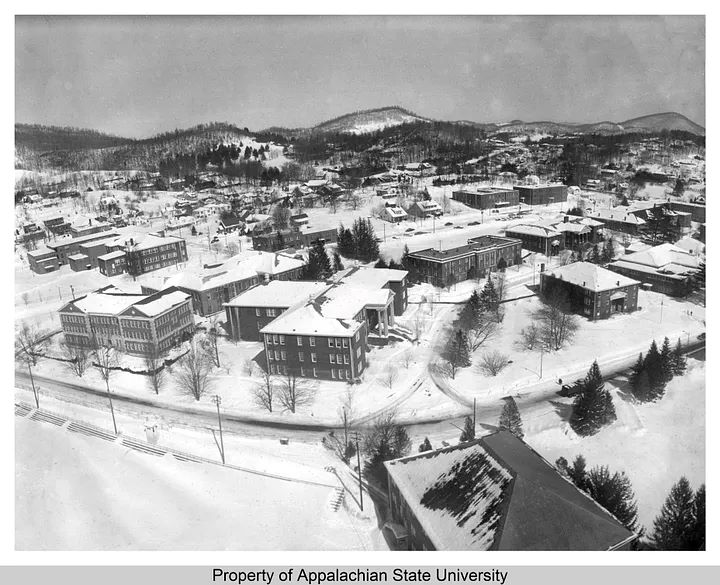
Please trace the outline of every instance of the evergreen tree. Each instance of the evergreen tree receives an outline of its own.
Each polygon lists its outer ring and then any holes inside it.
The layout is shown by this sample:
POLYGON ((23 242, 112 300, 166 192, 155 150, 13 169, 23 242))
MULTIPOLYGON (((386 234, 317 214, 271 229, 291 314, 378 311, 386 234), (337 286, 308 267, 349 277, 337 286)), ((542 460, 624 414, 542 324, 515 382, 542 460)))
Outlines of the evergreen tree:
POLYGON ((333 251, 333 268, 335 272, 341 271, 345 269, 345 268, 340 255, 337 251, 333 251))
MULTIPOLYGON (((688 481, 684 476, 673 486, 658 516, 654 521, 654 527, 651 539, 654 546, 660 550, 692 550, 693 541, 697 539, 697 525, 695 515, 695 497, 688 481)), ((703 503, 703 516, 704 514, 704 501, 703 503)))
POLYGON ((610 236, 606 241, 604 249, 604 254, 607 262, 611 262, 614 258, 616 253, 612 236, 610 236))
POLYGON ((390 269, 398 270, 402 270, 402 266, 397 262, 395 260, 391 258, 387 264, 387 268, 390 269))
POLYGON ((575 397, 573 404, 573 408, 569 422, 574 431, 581 436, 587 436, 595 434, 604 426, 610 424, 616 420, 615 408, 610 393, 605 389, 602 376, 596 360, 592 365, 582 383, 579 387, 580 391, 575 397))
POLYGON ((668 337, 665 337, 660 352, 662 375, 662 379, 665 385, 673 378, 673 364, 674 358, 668 337))
POLYGON ((419 274, 417 269, 411 261, 409 257, 410 253, 407 244, 405 244, 403 254, 401 260, 401 265, 402 269, 408 271, 408 283, 416 283, 419 279, 419 274))
POLYGON ((685 372, 687 365, 687 361, 685 357, 682 352, 682 348, 680 339, 678 339, 676 346, 673 351, 672 356, 672 369, 673 375, 681 375, 685 372))
POLYGON ((352 236, 354 247, 354 253, 349 256, 368 262, 379 259, 379 245, 371 223, 369 219, 359 218, 353 223, 352 236))
POLYGON ((480 305, 483 312, 490 312, 497 315, 499 311, 500 304, 500 300, 492 279, 489 275, 484 287, 479 296, 480 305))
POLYGON ((478 321, 482 310, 479 293, 475 289, 466 303, 460 313, 458 320, 461 327, 466 330, 472 329, 478 321))
POLYGON ((469 344, 466 333, 461 329, 457 329, 448 339, 444 352, 444 357, 450 367, 451 375, 454 380, 457 369, 471 365, 469 344))
POLYGON ((638 530, 637 504, 630 480, 624 473, 615 473, 611 475, 607 466, 598 466, 590 470, 587 475, 587 491, 592 498, 622 522, 625 527, 634 532, 638 530))
POLYGON ((349 257, 355 257, 355 244, 353 238, 352 229, 346 228, 341 224, 338 230, 338 237, 337 250, 342 256, 349 257))
POLYGON ((644 369, 644 364, 643 355, 644 354, 640 353, 638 359, 632 367, 631 372, 628 378, 633 394, 636 394, 636 389, 638 381, 640 374, 644 369))
POLYGON ((567 473, 569 477, 578 488, 587 491, 587 482, 586 459, 581 455, 577 455, 571 467, 567 467, 567 473))
POLYGON ((706 544, 706 505, 705 507, 706 491, 705 484, 702 484, 695 494, 694 499, 694 521, 691 533, 690 544, 691 550, 705 550, 706 544))
POLYGON ((595 264, 599 263, 601 259, 598 245, 594 244, 588 257, 588 261, 595 264))
POLYGON ((499 428, 510 432, 521 439, 525 436, 524 435, 521 416, 515 400, 511 397, 505 398, 505 403, 499 418, 498 426, 499 428))
POLYGON ((644 360, 644 371, 647 373, 649 386, 650 387, 649 400, 656 400, 662 397, 664 393, 664 389, 666 382, 662 359, 655 340, 653 340, 644 360))
POLYGON ((428 438, 429 437, 425 437, 424 441, 421 443, 418 449, 419 452, 424 452, 431 451, 433 448, 428 438))
POLYGON ((504 257, 502 257, 498 260, 497 264, 497 268, 499 272, 504 272, 507 267, 507 262, 504 257))
POLYGON ((464 425, 460 437, 460 442, 466 442, 471 441, 475 439, 475 430, 472 418, 470 416, 466 416, 464 421, 464 425))
POLYGON ((311 248, 309 252, 308 261, 304 269, 304 278, 310 280, 322 280, 331 276, 333 272, 331 263, 326 250, 322 241, 317 241, 311 248))
POLYGON ((647 370, 643 369, 640 373, 633 388, 633 395, 639 400, 643 402, 653 401, 655 395, 651 387, 647 370))
POLYGON ((376 268, 388 268, 388 266, 384 259, 381 256, 377 261, 374 266, 376 268))

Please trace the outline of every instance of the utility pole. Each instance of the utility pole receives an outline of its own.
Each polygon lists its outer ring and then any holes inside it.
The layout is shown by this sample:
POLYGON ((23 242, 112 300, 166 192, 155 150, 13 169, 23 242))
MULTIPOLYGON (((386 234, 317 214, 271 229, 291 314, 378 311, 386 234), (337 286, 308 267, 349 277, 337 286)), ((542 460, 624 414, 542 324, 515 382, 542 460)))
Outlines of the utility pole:
POLYGON ((360 500, 360 508, 363 512, 363 492, 361 472, 361 463, 359 443, 358 433, 356 431, 355 437, 357 457, 358 471, 358 477, 360 500))
POLYGON ((212 402, 216 404, 217 408, 218 419, 220 439, 220 451, 222 463, 225 464, 225 458, 221 419, 220 411, 221 397, 217 394, 212 397, 212 402))
POLYGON ((73 285, 70 285, 71 292, 72 294, 73 300, 75 300, 75 296, 74 289, 73 285))
POLYGON ((662 323, 663 312, 664 300, 665 299, 661 299, 661 303, 660 318, 660 323, 662 323))
POLYGON ((544 346, 543 348, 541 344, 540 355, 540 369, 539 378, 542 379, 543 373, 543 364, 544 346))
POLYGON ((476 398, 473 398, 473 433, 475 436, 476 430, 476 398))
POLYGON ((27 364, 30 377, 34 396, 36 404, 36 408, 39 408, 39 397, 34 383, 34 379, 32 374, 32 370, 29 361, 27 364))
POLYGON ((104 372, 104 375, 106 383, 106 389, 109 401, 109 403, 114 430, 115 435, 118 434, 113 404, 110 391, 109 384, 109 375, 110 373, 108 368, 108 371, 104 372))

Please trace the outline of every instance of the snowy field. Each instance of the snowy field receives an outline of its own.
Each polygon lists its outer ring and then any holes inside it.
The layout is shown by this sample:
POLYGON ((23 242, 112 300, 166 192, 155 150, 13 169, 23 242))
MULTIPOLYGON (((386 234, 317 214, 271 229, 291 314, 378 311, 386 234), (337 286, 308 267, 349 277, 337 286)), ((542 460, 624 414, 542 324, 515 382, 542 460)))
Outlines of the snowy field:
POLYGON ((21 550, 361 550, 386 548, 373 518, 358 516, 351 504, 332 512, 333 488, 276 479, 213 465, 180 462, 168 456, 158 458, 26 419, 17 419, 16 427, 16 549, 21 550))
POLYGON ((611 472, 624 471, 630 479, 636 495, 640 523, 651 532, 653 520, 658 514, 671 487, 683 474, 695 490, 705 481, 705 362, 689 358, 687 372, 682 376, 674 378, 668 385, 664 397, 656 403, 638 404, 629 396, 625 385, 610 387, 618 418, 615 422, 592 437, 580 437, 571 430, 566 420, 567 408, 561 405, 569 400, 560 400, 553 404, 546 403, 528 411, 521 411, 526 441, 552 464, 561 456, 571 462, 580 453, 586 458, 588 469, 598 465, 608 465, 611 472))

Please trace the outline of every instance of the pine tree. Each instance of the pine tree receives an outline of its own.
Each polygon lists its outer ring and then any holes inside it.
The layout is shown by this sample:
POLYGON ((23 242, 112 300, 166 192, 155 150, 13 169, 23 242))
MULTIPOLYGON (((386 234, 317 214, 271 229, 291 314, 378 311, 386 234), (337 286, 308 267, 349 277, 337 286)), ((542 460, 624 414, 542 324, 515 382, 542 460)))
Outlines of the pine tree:
POLYGON ((304 270, 304 278, 312 280, 320 280, 328 278, 332 273, 332 266, 326 250, 322 241, 317 241, 310 250, 307 263, 304 270))
POLYGON ((458 320, 461 327, 466 330, 472 329, 478 321, 479 317, 482 312, 480 297, 477 291, 475 289, 466 303, 460 313, 458 320))
POLYGON ((702 484, 695 494, 693 505, 694 521, 691 533, 690 544, 691 550, 705 550, 706 544, 706 507, 705 503, 706 497, 706 491, 705 484, 702 484))
POLYGON ((444 352, 444 359, 449 363, 452 378, 454 379, 457 369, 471 365, 469 344, 467 336, 462 329, 458 329, 448 339, 444 352))
POLYGON ((668 337, 665 337, 661 349, 660 353, 662 373, 662 381, 666 384, 673 378, 673 362, 674 360, 670 343, 668 337))
POLYGON ((658 516, 654 521, 654 528, 651 540, 654 546, 660 550, 691 550, 694 535, 696 538, 696 522, 694 504, 695 497, 688 481, 684 476, 673 486, 658 516))
POLYGON ((379 255, 379 245, 371 223, 368 219, 359 218, 353 223, 352 234, 355 251, 351 256, 363 261, 368 262, 378 259, 379 255))
POLYGON ((678 339, 676 346, 672 354, 672 369, 673 375, 681 375, 685 372, 687 365, 687 361, 685 357, 682 352, 682 348, 680 339, 678 339))
POLYGON ((492 279, 489 275, 484 287, 479 296, 480 304, 482 311, 497 314, 499 312, 500 300, 492 279))
POLYGON ((381 256, 377 261, 374 266, 376 268, 388 268, 388 266, 385 261, 381 256))
POLYGON ((640 373, 633 389, 633 394, 639 401, 646 402, 654 400, 655 395, 651 387, 649 377, 647 372, 644 368, 640 373))
POLYGON ((429 437, 425 437, 424 441, 421 443, 418 449, 419 452, 424 452, 431 451, 433 448, 428 438, 429 437))
POLYGON ((648 399, 653 401, 662 397, 664 393, 665 383, 663 364, 662 359, 657 347, 655 340, 653 340, 645 357, 644 364, 644 370, 647 374, 650 391, 648 399))
POLYGON ((622 522, 624 526, 634 532, 638 530, 637 505, 631 483, 629 479, 624 472, 611 474, 607 466, 599 466, 590 470, 587 475, 587 491, 592 498, 622 522))
POLYGON ((416 283, 419 279, 419 274, 417 269, 410 259, 410 253, 407 244, 405 244, 402 257, 400 262, 402 269, 408 271, 408 283, 416 283))
POLYGON ((512 397, 505 398, 505 403, 499 418, 498 428, 509 431, 516 436, 521 439, 524 437, 520 412, 515 401, 512 397))
POLYGON ((574 397, 573 408, 569 422, 574 431, 581 436, 588 436, 597 433, 602 427, 612 423, 616 420, 616 411, 609 391, 605 389, 601 373, 597 361, 594 361, 581 385, 581 391, 574 397))
POLYGON ((337 251, 343 256, 351 258, 355 256, 355 244, 353 238, 352 229, 346 228, 341 224, 338 230, 338 238, 337 251))
POLYGON ((588 487, 587 482, 586 459, 581 455, 577 455, 571 467, 566 468, 569 477, 578 488, 586 492, 588 487))
POLYGON ((640 353, 638 359, 632 367, 631 372, 628 378, 633 394, 637 394, 636 393, 637 386, 640 374, 644 369, 644 364, 643 355, 644 354, 640 353))
POLYGON ((475 430, 472 418, 470 416, 466 416, 464 421, 464 425, 460 437, 460 442, 466 442, 471 441, 475 439, 475 430))
POLYGON ((614 245, 614 241, 612 237, 608 237, 605 244, 604 251, 604 255, 608 263, 614 259, 616 253, 614 245))

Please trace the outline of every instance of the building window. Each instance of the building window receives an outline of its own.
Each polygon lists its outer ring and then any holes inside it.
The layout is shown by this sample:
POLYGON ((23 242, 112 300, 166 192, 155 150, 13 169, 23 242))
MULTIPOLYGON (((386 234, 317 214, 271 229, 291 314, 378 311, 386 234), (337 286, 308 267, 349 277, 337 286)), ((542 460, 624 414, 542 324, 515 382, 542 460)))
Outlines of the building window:
POLYGON ((342 359, 342 354, 337 354, 336 357, 336 363, 341 364, 343 360, 342 359))
POLYGON ((317 378, 317 372, 315 367, 313 367, 313 377, 317 378))
POLYGON ((334 354, 330 354, 329 356, 329 360, 331 364, 334 364, 335 362, 335 356, 334 354))
POLYGON ((347 338, 343 338, 342 342, 342 346, 343 348, 347 348, 348 346, 348 340, 347 338))
POLYGON ((333 367, 331 370, 331 375, 332 379, 335 379, 336 377, 336 371, 333 367))
POLYGON ((314 347, 315 345, 315 337, 309 337, 309 343, 311 347, 314 347))
POLYGON ((333 338, 328 338, 328 347, 333 347, 333 338))
POLYGON ((278 345, 279 344, 279 340, 278 335, 273 335, 273 343, 274 345, 278 345))
POLYGON ((340 369, 338 371, 338 377, 341 381, 343 379, 344 375, 344 370, 340 369))
POLYGON ((300 362, 304 362, 304 352, 298 352, 298 358, 300 362))
POLYGON ((343 363, 345 364, 349 364, 349 357, 348 355, 344 355, 343 358, 343 363))
POLYGON ((279 337, 280 341, 280 345, 285 345, 285 337, 284 335, 280 335, 279 337))
POLYGON ((350 370, 348 369, 346 369, 345 372, 346 379, 350 379, 350 370))
POLYGON ((317 361, 317 355, 315 353, 311 353, 311 362, 316 363, 317 361))
POLYGON ((300 375, 303 377, 305 377, 306 373, 305 375, 305 369, 302 367, 300 367, 300 375))
POLYGON ((287 359, 285 351, 281 351, 281 358, 284 362, 287 359))
POLYGON ((255 311, 256 316, 260 317, 261 315, 261 310, 260 308, 256 308, 255 311))
POLYGON ((302 340, 302 336, 297 336, 297 344, 298 346, 302 346, 303 345, 302 340))

